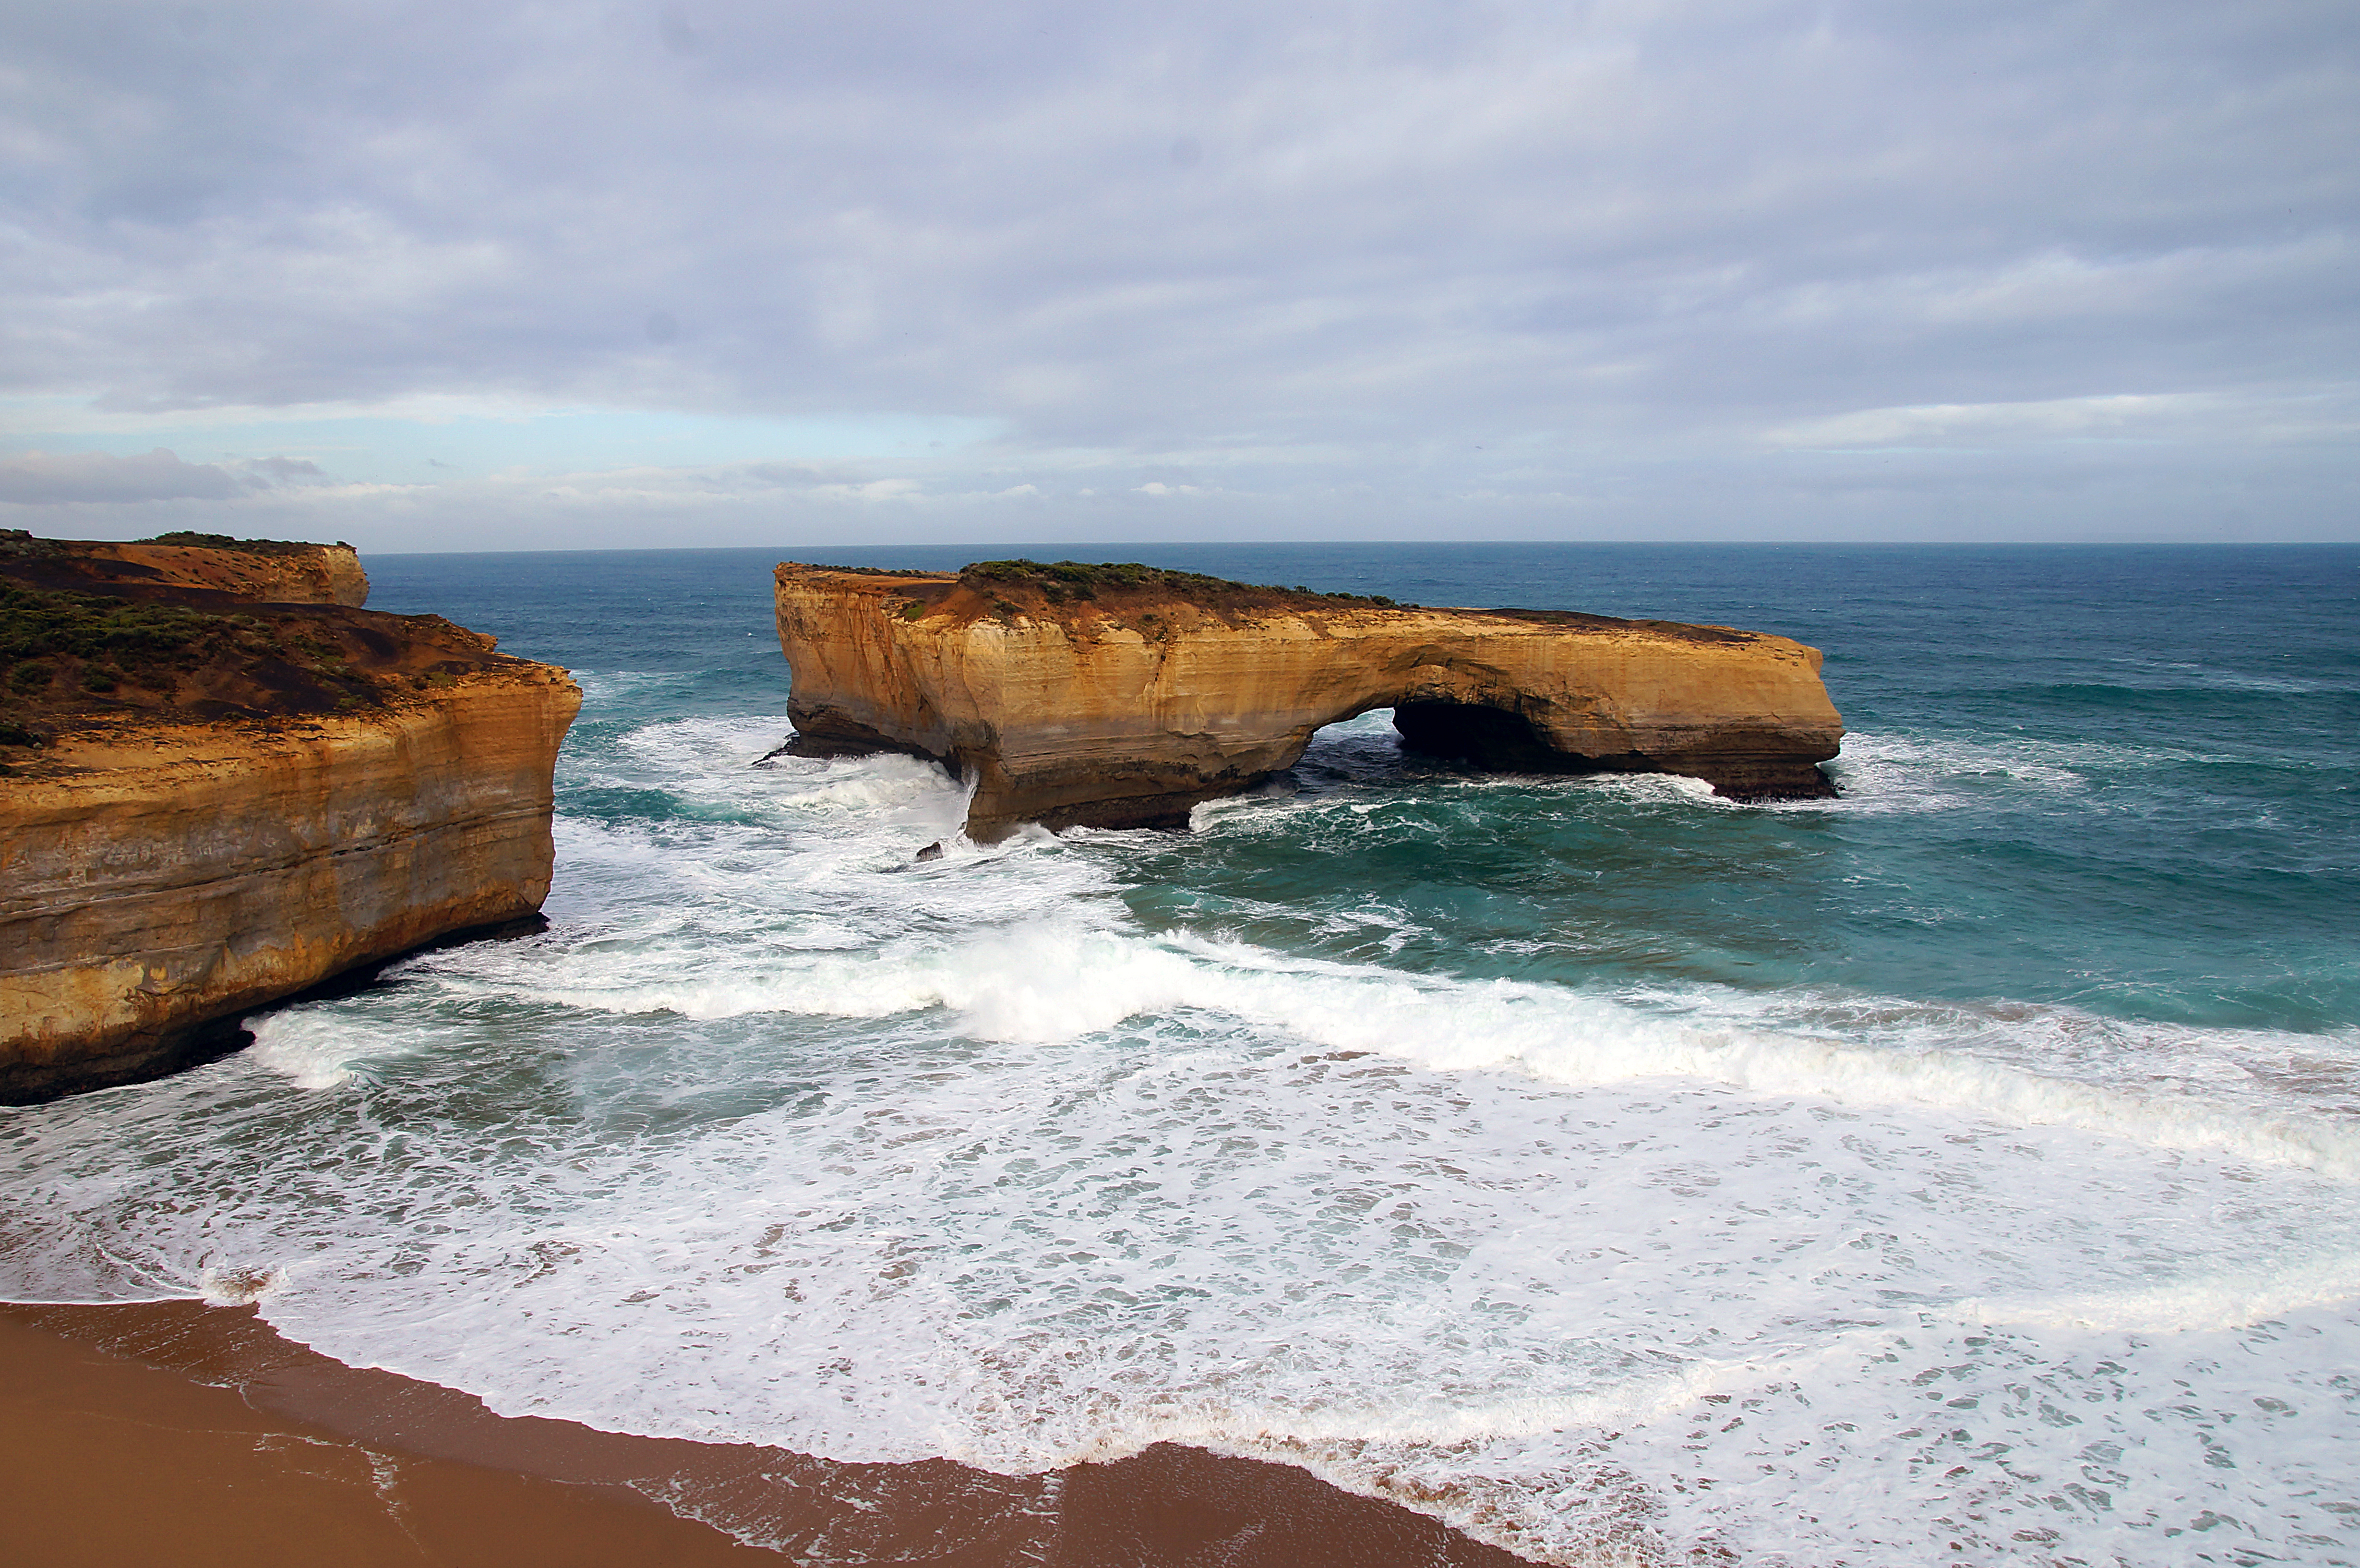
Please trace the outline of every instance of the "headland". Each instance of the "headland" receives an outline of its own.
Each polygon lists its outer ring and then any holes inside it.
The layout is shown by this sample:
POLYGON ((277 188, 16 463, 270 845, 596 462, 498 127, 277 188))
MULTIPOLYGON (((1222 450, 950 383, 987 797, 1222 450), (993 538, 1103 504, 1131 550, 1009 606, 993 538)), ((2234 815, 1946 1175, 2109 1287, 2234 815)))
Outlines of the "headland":
POLYGON ((550 885, 552 767, 580 695, 563 670, 497 653, 493 639, 432 615, 391 615, 362 609, 367 583, 350 548, 176 536, 136 545, 49 540, 0 533, 0 1103, 21 1103, 160 1074, 239 1043, 238 1015, 423 945, 534 918, 550 885))

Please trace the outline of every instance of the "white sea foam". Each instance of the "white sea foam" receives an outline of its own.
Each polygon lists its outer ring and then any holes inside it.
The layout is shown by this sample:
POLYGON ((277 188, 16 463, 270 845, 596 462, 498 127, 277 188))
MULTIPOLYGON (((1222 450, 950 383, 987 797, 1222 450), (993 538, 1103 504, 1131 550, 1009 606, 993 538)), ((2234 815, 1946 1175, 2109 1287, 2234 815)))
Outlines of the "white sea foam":
MULTIPOLYGON (((1703 780, 1661 774, 1606 774, 1568 778, 1467 775, 1424 782, 1427 792, 1472 796, 1502 790, 1536 798, 1600 796, 1645 804, 1727 811, 1835 812, 1856 815, 1948 811, 2025 791, 2095 810, 2138 809, 2134 803, 2095 797, 2096 779, 2182 764, 2242 760, 2169 746, 2058 741, 2038 736, 1857 732, 1845 735, 1839 757, 1824 766, 1841 793, 1834 799, 1784 801, 1740 801, 1719 795, 1703 780)), ((1404 766, 1386 709, 1320 731, 1319 747, 1306 759, 1309 771, 1354 782, 1390 781, 1404 766)), ((1283 821, 1267 815, 1273 804, 1311 805, 1282 790, 1210 801, 1196 807, 1191 823, 1199 830, 1248 825, 1284 832, 1283 821)), ((1384 800, 1356 801, 1350 809, 1365 812, 1384 808, 1384 800)))
POLYGON ((2135 691, 2167 692, 2189 690, 2218 691, 2294 695, 2344 695, 2356 690, 2349 682, 2289 674, 2267 675, 2218 668, 2199 663, 2119 657, 2107 662, 2135 670, 2155 672, 2153 676, 2132 686, 2135 691))
MULTIPOLYGON (((800 926, 771 932, 767 950, 705 963, 705 978, 677 979, 706 939, 663 940, 623 961, 606 952, 534 959, 530 975, 506 968, 464 985, 492 994, 620 1013, 670 1012, 696 1020, 774 1012, 869 1020, 939 1008, 955 1013, 957 1033, 986 1040, 1061 1043, 1108 1030, 1130 1019, 1194 1010, 1327 1048, 1380 1052, 1446 1071, 1513 1068, 1557 1083, 1583 1086, 1653 1079, 1688 1079, 1765 1094, 1813 1096, 1843 1105, 1913 1105, 2021 1126, 2067 1126, 2162 1149, 2210 1151, 2360 1177, 2360 1137, 2346 1121, 2191 1096, 2183 1080, 2155 1093, 2085 1082, 1917 1042, 1900 1050, 1752 1027, 1743 994, 1685 992, 1645 1010, 1630 1000, 1508 981, 1468 982, 1281 955, 1241 942, 1179 935, 1157 941, 1111 927, 1105 909, 1030 899, 1024 923, 941 942, 904 938, 880 949, 814 953, 800 926)), ((2062 1009, 2027 1009, 2035 1035, 2057 1033, 2062 1009)), ((1066 892, 1076 879, 1043 867, 1033 886, 1066 892)), ((1881 1010, 1936 1018, 1948 1011, 1885 1003, 1881 1010)), ((840 931, 830 927, 824 947, 841 947, 840 931)))
MULTIPOLYGON (((416 959, 397 986, 267 1017, 257 1049, 166 1083, 0 1118, 0 1295, 250 1300, 280 1329, 331 1354, 479 1392, 497 1410, 869 1460, 947 1455, 1011 1473, 1122 1454, 1164 1439, 1290 1461, 1547 1560, 1661 1560, 1716 1542, 1754 1563, 2192 1562, 2232 1544, 2289 1559, 2349 1534, 2349 1391, 2334 1381, 2360 1355, 2360 1159, 2339 1091, 2307 1090, 2360 1059, 2353 1039, 2115 1025, 2070 1009, 1676 984, 1602 992, 1301 957, 1239 937, 1145 926, 1120 896, 1154 845, 1120 833, 976 847, 956 837, 964 799, 939 771, 901 758, 749 768, 782 726, 758 719, 664 723, 567 767, 564 788, 661 789, 675 809, 623 823, 564 818, 552 932, 416 959)), ((1354 814, 1382 833, 1406 810, 1338 797, 1220 807, 1212 832, 1277 832, 1354 814)), ((1657 779, 1609 786, 1673 811, 1692 796, 1657 779)), ((1415 923, 1373 904, 1349 917, 1380 932, 1415 923)))
POLYGON ((299 1087, 311 1090, 333 1089, 351 1082, 366 1046, 356 1040, 349 1021, 333 1012, 296 1007, 256 1018, 245 1023, 255 1040, 247 1053, 256 1063, 281 1074, 299 1087))
POLYGON ((1840 757, 1826 766, 1841 793, 1839 801, 1797 802, 1774 809, 1837 810, 1857 814, 1954 811, 2003 799, 2044 798, 2086 811, 2140 811, 2152 802, 2136 792, 2108 791, 2099 787, 2105 780, 2152 774, 2158 768, 2201 763, 2240 763, 2248 759, 2198 752, 2168 744, 2136 745, 2062 741, 2030 735, 1857 733, 1846 735, 1840 757))

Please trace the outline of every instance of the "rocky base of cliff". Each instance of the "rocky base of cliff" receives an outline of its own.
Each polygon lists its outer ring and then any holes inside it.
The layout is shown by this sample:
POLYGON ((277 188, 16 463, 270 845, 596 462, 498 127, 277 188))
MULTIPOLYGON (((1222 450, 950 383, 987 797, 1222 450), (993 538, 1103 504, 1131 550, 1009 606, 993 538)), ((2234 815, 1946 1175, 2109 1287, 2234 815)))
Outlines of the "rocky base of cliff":
POLYGON ((798 707, 790 698, 790 720, 795 730, 781 745, 758 760, 757 767, 781 757, 797 757, 821 760, 889 753, 913 757, 943 767, 956 779, 962 771, 956 760, 886 734, 818 703, 798 707))
MULTIPOLYGON (((252 1009, 239 1008, 233 1014, 130 1039, 106 1052, 69 1061, 41 1062, 0 1058, 0 1106, 38 1104, 67 1095, 163 1078, 229 1056, 253 1043, 255 1036, 244 1026, 252 1009)), ((351 996, 376 983, 388 967, 419 954, 481 941, 500 941, 536 934, 549 928, 547 919, 537 913, 451 931, 392 954, 356 963, 298 992, 273 999, 266 1006, 279 1007, 351 996)))
POLYGON ((160 1039, 126 1046, 89 1059, 61 1062, 0 1060, 0 1105, 37 1105, 75 1094, 151 1081, 198 1067, 245 1049, 255 1038, 236 1018, 223 1018, 194 1025, 160 1039))
POLYGON ((1815 762, 1780 754, 1772 736, 1756 749, 1747 750, 1741 736, 1731 736, 1724 746, 1706 754, 1668 751, 1653 755, 1637 751, 1598 757, 1576 756, 1553 748, 1520 716, 1502 710, 1449 703, 1411 703, 1393 709, 1393 722, 1404 750, 1466 764, 1489 772, 1548 776, 1582 776, 1607 773, 1664 773, 1700 779, 1727 799, 1748 801, 1836 799, 1838 789, 1815 762))

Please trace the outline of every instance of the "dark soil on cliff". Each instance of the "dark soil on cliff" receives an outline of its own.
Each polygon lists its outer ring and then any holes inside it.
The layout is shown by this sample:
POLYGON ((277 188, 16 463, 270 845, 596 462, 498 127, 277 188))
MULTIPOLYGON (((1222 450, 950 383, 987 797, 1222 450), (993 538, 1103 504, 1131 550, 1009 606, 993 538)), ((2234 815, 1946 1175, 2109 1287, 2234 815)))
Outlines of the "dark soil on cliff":
POLYGON ((397 615, 329 604, 253 604, 222 593, 126 579, 54 542, 16 536, 0 541, 0 765, 27 763, 60 732, 92 725, 321 716, 384 707, 491 663, 506 661, 488 638, 433 615, 397 615))
POLYGON ((1283 607, 1361 605, 1387 608, 1400 607, 1393 598, 1245 583, 1140 563, 1041 562, 1019 559, 970 563, 958 573, 957 584, 985 599, 1002 598, 1011 590, 1055 604, 1109 599, 1149 598, 1180 602, 1218 614, 1283 607))
MULTIPOLYGON (((1154 623, 1157 605, 1183 604, 1230 620, 1267 612, 1311 608, 1417 611, 1431 608, 1379 595, 1317 592, 1306 587, 1257 584, 1140 563, 1045 562, 1017 559, 968 563, 958 573, 901 572, 869 567, 814 566, 813 570, 901 580, 910 587, 901 613, 913 620, 940 610, 978 615, 1069 616, 1086 606, 1110 618, 1154 623)), ((1754 634, 1732 628, 1654 620, 1633 620, 1568 611, 1485 607, 1462 612, 1592 629, 1633 628, 1696 642, 1746 642, 1754 634)))
MULTIPOLYGON (((231 536, 188 530, 173 530, 138 539, 135 543, 224 550, 246 554, 276 557, 307 556, 322 547, 312 542, 255 539, 243 540, 231 536)), ((0 529, 0 559, 12 558, 71 561, 82 557, 80 542, 39 538, 24 529, 0 529)), ((339 548, 352 548, 344 541, 338 541, 339 548)))

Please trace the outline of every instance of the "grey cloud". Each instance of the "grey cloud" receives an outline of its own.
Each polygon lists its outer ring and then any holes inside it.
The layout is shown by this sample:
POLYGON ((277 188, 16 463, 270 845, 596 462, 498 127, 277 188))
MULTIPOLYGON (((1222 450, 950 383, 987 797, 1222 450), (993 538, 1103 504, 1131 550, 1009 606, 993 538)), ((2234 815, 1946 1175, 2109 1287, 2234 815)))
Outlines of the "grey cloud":
MULTIPOLYGON (((986 492, 1088 459, 1110 495, 1164 482, 1300 506, 1357 491, 1361 514, 1431 522, 1466 495, 1601 496, 1653 528, 1685 482, 1701 517, 1758 481, 1779 434, 1914 409, 2178 397, 2193 409, 2325 395, 2358 364, 2360 27, 2348 8, 2311 3, 1739 4, 1446 8, 1396 3, 1167 8, 701 1, 597 9, 429 2, 385 13, 287 4, 218 8, 194 31, 155 5, 19 6, 0 21, 0 52, 20 70, 0 114, 16 244, 0 262, 0 387, 19 393, 104 393, 109 407, 166 408, 475 393, 622 407, 782 414, 887 409, 1002 419, 1011 433, 933 485, 986 492)), ((2238 423, 2190 416, 2165 432, 2206 475, 2277 485, 2286 506, 2344 507, 2355 461, 2272 466, 2238 423)), ((2051 420, 1990 416, 1977 435, 2038 498, 2051 420)), ((2123 462, 2111 483, 2166 503, 2188 492, 2123 462)))
POLYGON ((237 476, 216 465, 187 463, 167 449, 157 448, 143 455, 121 457, 100 452, 53 453, 33 452, 0 460, 0 502, 21 505, 145 502, 187 499, 224 500, 246 493, 237 476))
POLYGON ((280 456, 235 460, 224 463, 191 463, 159 446, 141 455, 120 456, 100 452, 49 453, 36 451, 0 459, 0 502, 23 506, 84 506, 92 504, 140 504, 180 500, 229 501, 282 486, 327 484, 329 477, 314 462, 280 456))
POLYGON ((284 456, 271 456, 264 458, 242 461, 238 465, 257 481, 267 484, 284 485, 298 485, 326 482, 328 476, 319 465, 308 460, 289 458, 284 456))

